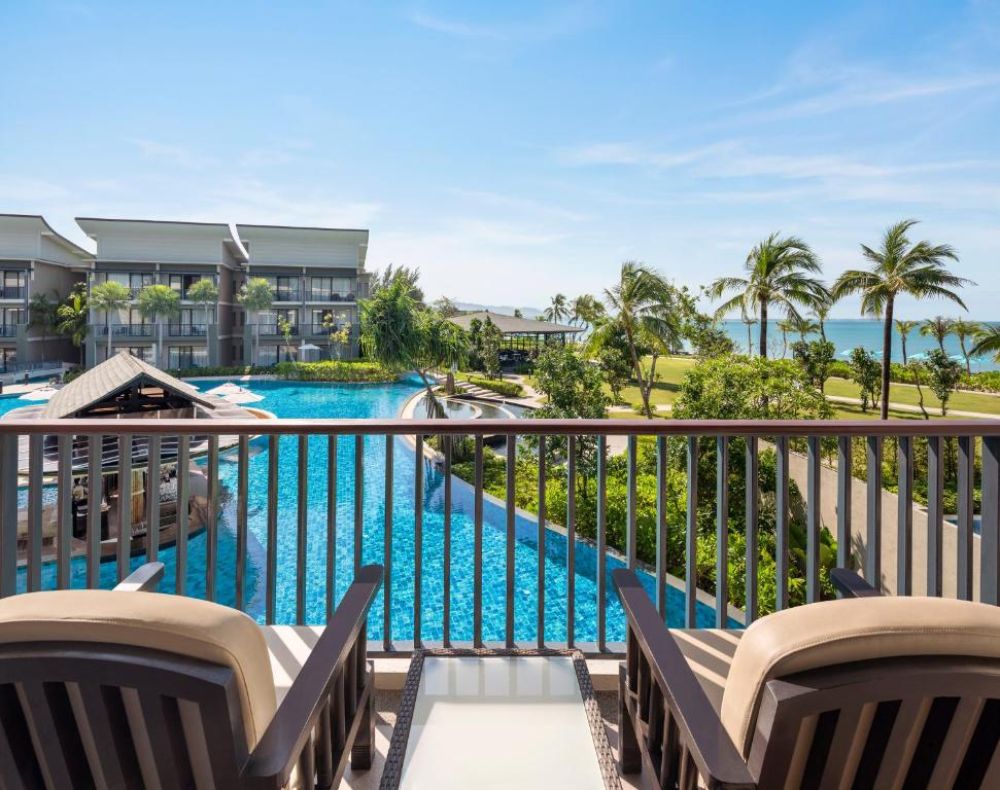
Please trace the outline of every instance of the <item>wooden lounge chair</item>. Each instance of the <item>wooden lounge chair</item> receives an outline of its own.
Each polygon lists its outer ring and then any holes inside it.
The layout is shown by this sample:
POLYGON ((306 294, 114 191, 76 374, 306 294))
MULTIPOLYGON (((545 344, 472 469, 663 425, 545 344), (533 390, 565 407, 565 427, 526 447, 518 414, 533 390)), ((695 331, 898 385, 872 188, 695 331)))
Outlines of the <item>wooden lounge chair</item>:
POLYGON ((689 788, 1000 787, 1000 608, 978 603, 935 598, 881 597, 854 573, 837 569, 833 579, 846 597, 785 610, 755 621, 737 642, 719 704, 714 706, 681 649, 682 640, 667 629, 633 572, 617 569, 612 576, 628 618, 627 659, 619 668, 620 767, 624 774, 644 770, 662 788, 689 788))
POLYGON ((373 672, 366 658, 365 624, 368 608, 383 579, 381 566, 362 567, 279 705, 263 630, 242 612, 201 600, 152 592, 164 570, 159 562, 142 566, 114 591, 74 590, 23 594, 0 600, 0 787, 233 788, 332 787, 341 780, 349 755, 354 769, 370 768, 374 737, 373 672))

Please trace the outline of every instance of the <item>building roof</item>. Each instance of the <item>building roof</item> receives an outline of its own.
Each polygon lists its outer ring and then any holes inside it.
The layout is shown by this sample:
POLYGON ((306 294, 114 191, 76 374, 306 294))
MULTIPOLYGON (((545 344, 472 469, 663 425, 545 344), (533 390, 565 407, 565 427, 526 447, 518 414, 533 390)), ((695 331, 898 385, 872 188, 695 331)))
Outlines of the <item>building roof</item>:
POLYGON ((487 310, 462 314, 450 318, 449 320, 463 329, 469 330, 472 320, 478 320, 484 322, 487 318, 500 329, 502 334, 575 334, 581 332, 582 328, 531 319, 519 318, 491 312, 487 310))
POLYGON ((93 259, 94 254, 75 243, 55 230, 42 215, 38 215, 7 213, 0 213, 0 217, 16 221, 23 221, 35 225, 43 236, 50 238, 56 243, 66 249, 73 255, 85 260, 93 259))
POLYGON ((190 385, 160 370, 123 350, 75 379, 52 396, 39 415, 40 419, 59 419, 71 417, 133 387, 157 387, 211 410, 219 407, 219 401, 206 396, 190 385))

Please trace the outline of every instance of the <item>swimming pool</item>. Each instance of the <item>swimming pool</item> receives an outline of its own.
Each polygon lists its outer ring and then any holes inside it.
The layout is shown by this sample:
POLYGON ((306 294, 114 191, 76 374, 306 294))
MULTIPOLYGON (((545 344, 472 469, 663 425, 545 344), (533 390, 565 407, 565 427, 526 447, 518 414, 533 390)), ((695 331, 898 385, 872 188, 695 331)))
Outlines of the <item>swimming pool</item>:
MULTIPOLYGON (((248 385, 265 399, 254 405, 288 418, 371 418, 395 416, 419 386, 406 382, 384 385, 334 384, 256 380, 248 385)), ((406 641, 413 639, 414 521, 414 451, 403 439, 395 439, 393 487, 392 638, 406 641)), ((276 597, 276 622, 295 622, 297 527, 297 437, 283 437, 279 444, 279 483, 276 597)), ((307 622, 322 623, 325 617, 327 439, 319 436, 309 440, 306 594, 307 622)), ((421 635, 426 640, 441 639, 443 590, 443 475, 425 461, 421 635)), ((473 488, 456 479, 453 486, 451 581, 451 639, 459 641, 471 640, 473 625, 473 517, 473 488)), ((248 521, 250 539, 246 584, 247 612, 262 622, 264 617, 267 475, 268 456, 266 440, 255 440, 251 446, 248 521)), ((505 514, 502 504, 484 502, 483 563, 483 639, 502 642, 505 632, 505 514)), ((520 515, 516 518, 515 579, 515 638, 520 641, 536 640, 537 570, 536 523, 520 515)), ((385 503, 385 438, 365 438, 363 554, 364 562, 383 562, 385 503)), ((342 437, 338 444, 336 600, 343 595, 351 581, 354 545, 354 438, 342 437)), ((216 600, 231 604, 235 599, 235 497, 237 468, 235 451, 221 454, 219 476, 225 492, 219 534, 216 600)), ((550 529, 546 542, 546 641, 565 641, 566 595, 566 538, 550 529)), ((576 553, 575 630, 577 641, 596 640, 596 551, 589 545, 578 541, 576 553)), ((198 596, 205 595, 205 534, 189 541, 187 593, 198 596)), ((607 640, 623 641, 624 617, 608 577, 607 640)), ((684 591, 668 587, 668 623, 683 625, 684 591)), ((371 638, 382 639, 382 595, 375 600, 369 620, 371 638)), ((167 569, 162 590, 175 589, 174 551, 170 549, 160 552, 167 569)), ((714 607, 698 602, 697 625, 707 627, 714 625, 714 607)), ((81 557, 72 562, 72 587, 85 587, 85 563, 81 557)), ((101 564, 101 586, 114 586, 117 571, 113 562, 101 564)), ((43 587, 55 587, 55 567, 47 564, 43 573, 43 587)), ((0 401, 0 414, 26 402, 4 396, 0 401)), ((194 382, 204 392, 224 380, 194 382)), ((652 593, 653 578, 641 573, 643 582, 652 593)), ((609 557, 606 573, 622 563, 609 557)), ((47 489, 45 498, 54 497, 54 489, 47 489)))

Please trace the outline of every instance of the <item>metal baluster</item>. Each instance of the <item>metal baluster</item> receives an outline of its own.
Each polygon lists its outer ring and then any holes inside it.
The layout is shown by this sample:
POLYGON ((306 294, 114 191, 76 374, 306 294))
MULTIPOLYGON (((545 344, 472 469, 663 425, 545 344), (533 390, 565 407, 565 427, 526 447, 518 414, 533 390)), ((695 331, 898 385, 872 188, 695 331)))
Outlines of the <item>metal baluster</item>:
POLYGON ((219 468, 219 435, 210 435, 208 439, 207 472, 208 512, 206 534, 206 600, 215 601, 218 546, 219 468))
POLYGON ((385 460, 384 525, 384 565, 383 628, 383 648, 388 653, 392 648, 392 539, 393 517, 393 490, 394 460, 393 453, 394 443, 392 435, 385 435, 385 460))
POLYGON ((974 503, 973 491, 974 479, 975 439, 971 436, 961 436, 958 441, 957 495, 958 500, 957 549, 957 597, 962 600, 973 600, 973 539, 974 503))
POLYGON ((996 605, 1000 604, 1000 437, 988 436, 983 438, 981 497, 981 539, 980 598, 982 602, 996 605))
POLYGON ((539 648, 545 648, 545 561, 546 529, 545 525, 546 513, 546 437, 543 435, 538 437, 538 465, 539 469, 538 490, 537 550, 537 591, 538 598, 537 605, 537 644, 539 648))
POLYGON ((759 443, 757 437, 747 437, 745 459, 745 515, 746 555, 745 559, 746 573, 745 622, 747 626, 756 619, 758 608, 759 527, 759 443))
POLYGON ((269 435, 268 440, 267 526, 266 575, 266 621, 269 625, 274 623, 276 619, 276 586, 278 538, 278 489, 279 451, 280 437, 276 435, 269 435))
POLYGON ((666 615, 667 520, 667 462, 668 458, 667 437, 662 435, 657 437, 656 444, 656 522, 655 601, 658 614, 663 620, 666 615))
POLYGON ((515 554, 516 540, 515 529, 516 523, 515 500, 516 476, 516 435, 508 434, 506 438, 506 501, 505 505, 506 525, 506 583, 505 600, 506 604, 505 621, 506 630, 505 635, 507 648, 513 648, 515 643, 515 583, 515 554))
MULTIPOLYGON (((186 574, 187 546, 189 527, 189 476, 190 454, 190 436, 181 434, 178 438, 177 460, 177 531, 175 555, 176 559, 176 593, 180 595, 186 594, 186 574)), ((152 448, 149 453, 152 459, 152 448)), ((151 436, 150 448, 153 444, 151 436)))
POLYGON ((442 626, 443 644, 446 648, 451 646, 450 633, 451 583, 451 523, 452 489, 451 473, 453 436, 445 435, 441 437, 444 447, 443 537, 444 541, 443 574, 443 599, 442 626))
POLYGON ((31 433, 28 440, 29 454, 28 480, 27 545, 27 592, 37 591, 41 589, 42 551, 42 520, 43 508, 42 503, 43 483, 43 435, 39 433, 31 433))
POLYGON ((308 506, 308 435, 300 434, 297 438, 297 525, 296 548, 296 623, 304 626, 306 618, 306 590, 308 586, 307 574, 308 506))
POLYGON ((18 504, 17 492, 18 484, 18 444, 19 438, 17 434, 2 434, 0 438, 0 597, 5 597, 16 593, 17 568, 17 550, 18 504))
POLYGON ((118 580, 122 581, 129 573, 131 552, 132 510, 132 436, 128 434, 121 434, 118 438, 119 458, 118 507, 119 529, 117 541, 117 566, 118 580))
POLYGON ((330 434, 328 438, 327 497, 326 573, 326 618, 328 622, 335 610, 336 602, 336 565, 337 543, 337 468, 338 438, 336 434, 330 434))
POLYGON ((602 434, 597 437, 597 518, 596 531, 597 553, 596 585, 598 638, 598 652, 604 652, 606 648, 606 549, 607 543, 606 528, 607 510, 606 493, 607 471, 607 436, 602 434))
POLYGON ((776 583, 776 610, 782 610, 789 606, 789 531, 790 523, 789 500, 789 445, 787 436, 778 436, 775 441, 777 461, 776 470, 776 538, 775 561, 776 583))
POLYGON ((838 441, 837 489, 837 524, 838 528, 837 541, 837 566, 844 568, 853 568, 852 529, 852 445, 850 436, 839 436, 838 441))
MULTIPOLYGON (((158 561, 160 521, 160 498, 159 493, 161 469, 161 438, 158 434, 149 436, 147 447, 147 500, 146 504, 147 536, 147 558, 149 562, 158 561)), ((177 473, 178 479, 188 472, 187 467, 182 468, 178 455, 177 466, 177 473)))
POLYGON ((627 441, 627 513, 626 536, 626 557, 628 568, 634 571, 636 564, 636 552, 637 538, 636 534, 637 516, 637 476, 636 472, 637 460, 637 441, 635 435, 629 435, 627 441))
POLYGON ((898 481, 897 578, 896 595, 912 595, 912 555, 913 551, 912 538, 913 482, 913 456, 912 439, 908 436, 900 436, 897 441, 898 481))
POLYGON ((867 526, 865 568, 864 578, 875 588, 880 590, 882 585, 881 570, 882 471, 881 464, 881 439, 876 436, 869 436, 866 441, 867 489, 867 526))
POLYGON ((719 435, 716 440, 717 459, 716 480, 716 542, 717 546, 716 567, 716 628, 726 628, 728 624, 728 529, 729 503, 728 478, 729 441, 727 436, 719 435))
POLYGON ((944 467, 942 453, 943 442, 940 436, 928 437, 927 458, 928 480, 927 503, 928 528, 927 539, 927 596, 941 597, 942 593, 943 560, 942 553, 943 493, 943 475, 944 467))
POLYGON ((474 457, 475 473, 474 504, 474 570, 473 621, 474 643, 475 648, 482 647, 482 604, 483 582, 482 574, 483 566, 482 550, 483 546, 483 434, 477 434, 475 438, 475 453, 474 457))
POLYGON ((414 607, 413 611, 414 629, 414 645, 417 649, 422 646, 422 575, 423 525, 424 461, 423 436, 418 434, 415 438, 414 511, 414 607))
POLYGON ((569 648, 574 647, 575 637, 575 570, 576 516, 576 436, 569 436, 567 444, 567 544, 566 562, 567 582, 566 615, 566 641, 569 648))
POLYGON ((806 549, 807 571, 807 602, 816 602, 821 598, 820 581, 821 479, 820 438, 815 436, 810 436, 807 441, 808 449, 807 493, 807 532, 806 549))
POLYGON ((86 542, 87 550, 87 588, 95 588, 99 587, 100 572, 101 517, 103 454, 103 436, 91 434, 88 438, 88 497, 86 542))
POLYGON ((247 559, 248 532, 249 446, 249 436, 242 434, 238 440, 238 467, 237 490, 236 533, 235 605, 237 609, 243 609, 245 605, 245 578, 247 559))
POLYGON ((57 503, 58 513, 57 562, 57 589, 66 589, 70 587, 71 579, 70 571, 71 547, 73 536, 73 518, 72 495, 73 482, 72 469, 72 447, 73 437, 69 435, 59 435, 58 440, 57 503))
POLYGON ((363 515, 364 497, 363 493, 364 481, 364 446, 365 438, 362 433, 355 436, 355 454, 354 458, 355 468, 354 505, 354 569, 355 575, 363 564, 363 515))
POLYGON ((696 628, 697 586, 697 513, 698 489, 698 459, 699 451, 697 436, 689 436, 687 446, 687 500, 686 539, 685 620, 685 628, 696 628))

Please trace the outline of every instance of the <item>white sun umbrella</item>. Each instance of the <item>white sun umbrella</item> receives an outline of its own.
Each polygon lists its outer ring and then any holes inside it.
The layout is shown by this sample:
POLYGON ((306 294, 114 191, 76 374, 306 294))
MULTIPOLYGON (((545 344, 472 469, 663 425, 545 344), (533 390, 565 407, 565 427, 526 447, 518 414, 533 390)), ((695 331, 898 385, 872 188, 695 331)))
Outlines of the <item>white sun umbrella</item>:
POLYGON ((23 394, 18 398, 21 399, 31 401, 48 401, 58 390, 53 387, 46 386, 23 394))
POLYGON ((227 382, 205 392, 207 394, 222 398, 228 402, 238 404, 256 402, 263 400, 264 396, 259 395, 243 387, 232 382, 227 382))

